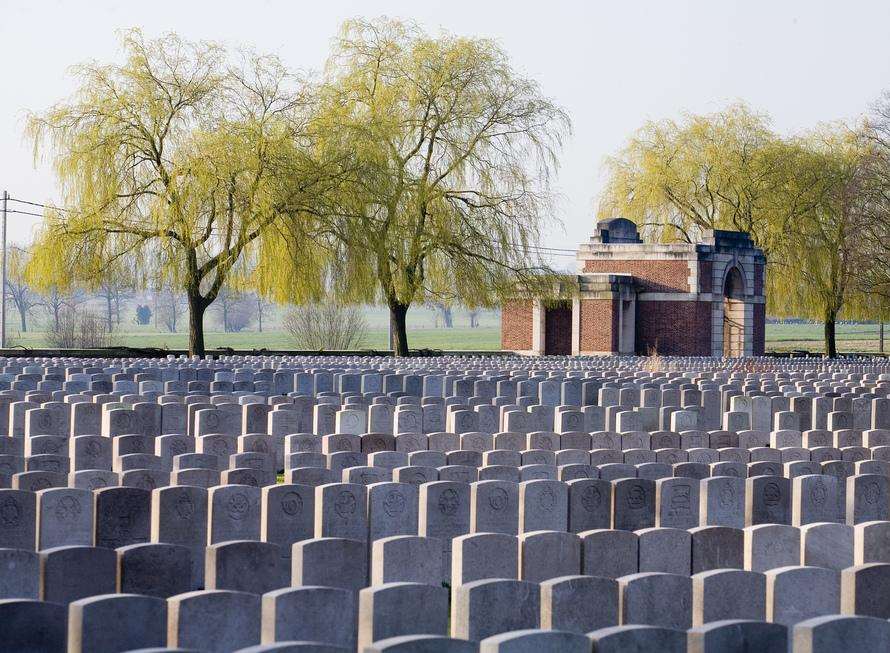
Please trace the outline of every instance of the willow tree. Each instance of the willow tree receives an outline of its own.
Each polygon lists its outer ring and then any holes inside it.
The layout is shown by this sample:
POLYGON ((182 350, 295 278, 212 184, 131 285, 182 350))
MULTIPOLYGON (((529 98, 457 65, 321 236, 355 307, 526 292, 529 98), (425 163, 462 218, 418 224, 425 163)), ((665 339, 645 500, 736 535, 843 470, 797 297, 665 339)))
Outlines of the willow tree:
POLYGON ((345 24, 328 61, 312 129, 325 158, 341 160, 340 184, 319 207, 324 237, 336 253, 332 282, 334 291, 349 299, 382 299, 389 306, 395 354, 408 355, 406 315, 410 305, 434 300, 488 306, 504 295, 541 283, 543 266, 533 250, 552 205, 551 175, 557 167, 555 155, 571 125, 562 109, 543 96, 537 84, 514 71, 504 51, 493 41, 447 35, 432 38, 411 24, 382 20, 372 22, 352 21, 345 24))
POLYGON ((866 119, 857 131, 867 171, 862 188, 865 200, 862 205, 866 215, 865 223, 859 235, 861 240, 860 244, 870 264, 860 269, 859 282, 867 300, 869 318, 884 321, 890 320, 890 91, 885 91, 879 100, 875 103, 866 119))
POLYGON ((599 203, 599 217, 608 218, 619 216, 628 218, 662 240, 693 242, 707 229, 724 229, 748 232, 758 244, 769 252, 776 231, 771 227, 778 221, 790 219, 807 211, 811 205, 811 189, 797 185, 790 191, 789 180, 793 177, 797 152, 771 130, 768 118, 753 111, 743 104, 735 104, 722 111, 709 115, 686 114, 679 120, 665 120, 647 123, 631 137, 621 151, 606 161, 607 181, 599 203))
POLYGON ((856 133, 842 125, 830 125, 793 142, 798 151, 793 178, 788 181, 794 192, 810 197, 808 211, 777 221, 773 224, 775 248, 770 263, 772 271, 768 279, 768 307, 772 314, 813 318, 823 321, 825 354, 831 358, 837 355, 836 324, 841 317, 854 318, 876 317, 863 293, 863 281, 876 262, 864 245, 872 221, 868 211, 865 191, 869 182, 867 152, 856 133))
POLYGON ((64 210, 49 213, 36 242, 30 268, 33 281, 62 288, 77 284, 96 287, 110 267, 121 262, 138 271, 156 288, 169 284, 185 292, 189 314, 189 352, 204 355, 203 316, 225 283, 255 283, 265 290, 294 298, 318 294, 317 257, 301 238, 304 231, 290 219, 287 231, 277 227, 286 216, 301 216, 325 177, 307 151, 306 131, 307 89, 273 57, 245 54, 237 59, 215 44, 185 42, 174 35, 147 41, 137 30, 123 34, 123 64, 85 64, 75 69, 79 84, 74 96, 29 121, 36 156, 48 151, 60 182, 64 210), (244 260, 255 261, 286 246, 303 252, 298 260, 277 263, 274 272, 253 279, 244 275, 244 260))

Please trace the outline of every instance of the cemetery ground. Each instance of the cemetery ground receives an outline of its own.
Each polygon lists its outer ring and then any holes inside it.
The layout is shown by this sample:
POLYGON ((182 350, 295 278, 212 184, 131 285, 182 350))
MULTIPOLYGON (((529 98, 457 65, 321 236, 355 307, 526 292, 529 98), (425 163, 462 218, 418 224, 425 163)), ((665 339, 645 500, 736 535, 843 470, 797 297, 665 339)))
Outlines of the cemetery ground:
POLYGON ((878 358, 831 360, 756 357, 748 360, 666 357, 670 371, 651 370, 645 357, 419 357, 272 355, 197 359, 0 357, 0 490, 0 651, 133 653, 144 650, 258 653, 589 653, 643 651, 670 653, 819 653, 890 650, 890 361, 878 358))
MULTIPOLYGON (((459 323, 451 329, 433 327, 426 316, 409 321, 409 342, 412 349, 433 349, 447 351, 498 351, 501 347, 498 315, 485 315, 478 327, 472 328, 459 323)), ((228 347, 237 350, 267 349, 272 350, 286 350, 295 348, 287 333, 274 323, 262 332, 251 330, 227 333, 210 327, 205 334, 208 348, 228 347)), ((768 323, 766 327, 766 352, 808 351, 815 354, 821 353, 823 348, 822 324, 768 323)), ((178 350, 187 349, 188 337, 185 332, 171 333, 150 325, 123 324, 115 331, 114 344, 137 348, 146 347, 178 350)), ((839 353, 877 353, 879 349, 879 328, 877 324, 862 324, 842 323, 837 326, 838 347, 839 353)), ((8 326, 10 347, 41 348, 49 346, 46 331, 38 330, 20 333, 10 319, 8 326)), ((386 350, 387 332, 383 318, 369 319, 369 325, 361 349, 386 350)), ((885 349, 890 352, 890 326, 885 333, 885 349)))

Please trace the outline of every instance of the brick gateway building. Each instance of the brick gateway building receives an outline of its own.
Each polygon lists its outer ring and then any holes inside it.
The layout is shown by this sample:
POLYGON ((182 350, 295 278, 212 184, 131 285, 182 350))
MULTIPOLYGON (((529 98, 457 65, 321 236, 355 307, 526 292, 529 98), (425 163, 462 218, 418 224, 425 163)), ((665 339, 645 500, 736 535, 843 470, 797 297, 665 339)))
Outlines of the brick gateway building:
POLYGON ((501 311, 501 348, 527 354, 570 355, 647 354, 654 351, 664 355, 743 356, 763 354, 765 341, 764 255, 745 232, 707 230, 701 242, 692 244, 643 244, 634 222, 618 218, 599 222, 590 242, 580 245, 577 255, 581 272, 574 278, 573 300, 554 303, 535 299, 517 299, 506 302, 501 311))

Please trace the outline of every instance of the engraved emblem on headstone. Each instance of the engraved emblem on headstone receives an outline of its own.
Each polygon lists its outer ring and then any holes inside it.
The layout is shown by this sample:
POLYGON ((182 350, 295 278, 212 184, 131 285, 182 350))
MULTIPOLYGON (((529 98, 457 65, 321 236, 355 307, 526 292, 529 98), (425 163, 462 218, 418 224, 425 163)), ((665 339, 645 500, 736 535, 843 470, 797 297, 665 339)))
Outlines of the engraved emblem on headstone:
POLYGON ((189 520, 193 517, 195 510, 194 504, 190 497, 183 495, 178 498, 175 509, 179 517, 184 520, 189 520))
POLYGON ((602 495, 599 489, 595 486, 589 486, 582 492, 581 501, 582 505, 586 511, 591 512, 600 506, 602 502, 602 495))
POLYGON ((488 500, 491 508, 496 511, 502 510, 506 507, 508 500, 507 492, 502 488, 495 488, 491 493, 488 500))
POLYGON ((869 504, 875 504, 878 502, 881 493, 880 488, 877 482, 869 482, 866 486, 864 490, 864 495, 865 501, 869 504))
POLYGON ((227 510, 228 514, 232 519, 239 520, 243 519, 248 514, 250 507, 249 501, 246 495, 242 491, 234 494, 229 498, 227 510))
POLYGON ((351 515, 355 513, 357 504, 355 495, 349 491, 341 491, 334 502, 334 510, 339 517, 346 519, 351 515))
POLYGON ((452 515, 456 513, 459 503, 459 497, 457 492, 452 489, 446 489, 441 494, 438 503, 440 512, 446 515, 452 515))
POLYGON ((281 500, 281 508, 284 513, 288 515, 293 516, 301 513, 303 509, 303 499, 297 492, 287 492, 281 500))
POLYGON ((32 481, 27 489, 31 491, 37 491, 49 488, 51 485, 50 480, 44 477, 39 477, 32 481))
POLYGON ((777 484, 772 482, 765 485, 763 491, 763 500, 766 506, 776 506, 781 500, 781 490, 777 484))
POLYGON ((388 493, 384 501, 384 510, 389 517, 393 517, 404 512, 406 504, 405 496, 400 492, 394 490, 388 493))
POLYGON ((640 485, 636 485, 631 487, 627 494, 626 501, 629 508, 633 510, 637 510, 644 507, 646 500, 646 493, 644 488, 640 485))
POLYGON ((688 514, 691 510, 691 486, 687 485, 675 485, 670 499, 670 510, 672 515, 688 514))
POLYGON ((76 497, 69 495, 67 495, 60 498, 56 503, 54 513, 59 520, 63 520, 72 519, 81 513, 81 507, 76 497))
POLYGON ((552 510, 556 504, 556 498, 552 488, 548 487, 539 495, 538 502, 541 509, 548 512, 552 510))

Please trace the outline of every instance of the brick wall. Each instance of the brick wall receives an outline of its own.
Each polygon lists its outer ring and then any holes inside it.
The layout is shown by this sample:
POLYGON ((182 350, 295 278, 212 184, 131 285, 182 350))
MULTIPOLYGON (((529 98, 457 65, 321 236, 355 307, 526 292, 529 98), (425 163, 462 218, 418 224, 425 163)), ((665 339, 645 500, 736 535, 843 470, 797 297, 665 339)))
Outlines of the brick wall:
POLYGON ((533 330, 533 302, 529 300, 511 300, 503 303, 501 315, 501 348, 506 350, 527 351, 532 350, 533 330))
POLYGON ((633 275, 638 286, 642 292, 690 292, 688 280, 689 276, 689 269, 688 262, 684 260, 664 259, 662 260, 588 260, 584 262, 584 272, 599 273, 620 273, 633 275))
POLYGON ((618 350, 618 300, 602 299, 582 299, 580 303, 580 351, 585 352, 614 352, 618 350))
POLYGON ((699 293, 711 293, 713 284, 713 265, 712 261, 699 261, 699 293))
POLYGON ((638 354, 647 354, 650 347, 665 355, 711 355, 711 303, 691 301, 637 301, 636 317, 636 346, 638 354))
POLYGON ((753 304, 753 355, 763 355, 765 351, 765 304, 753 304))

